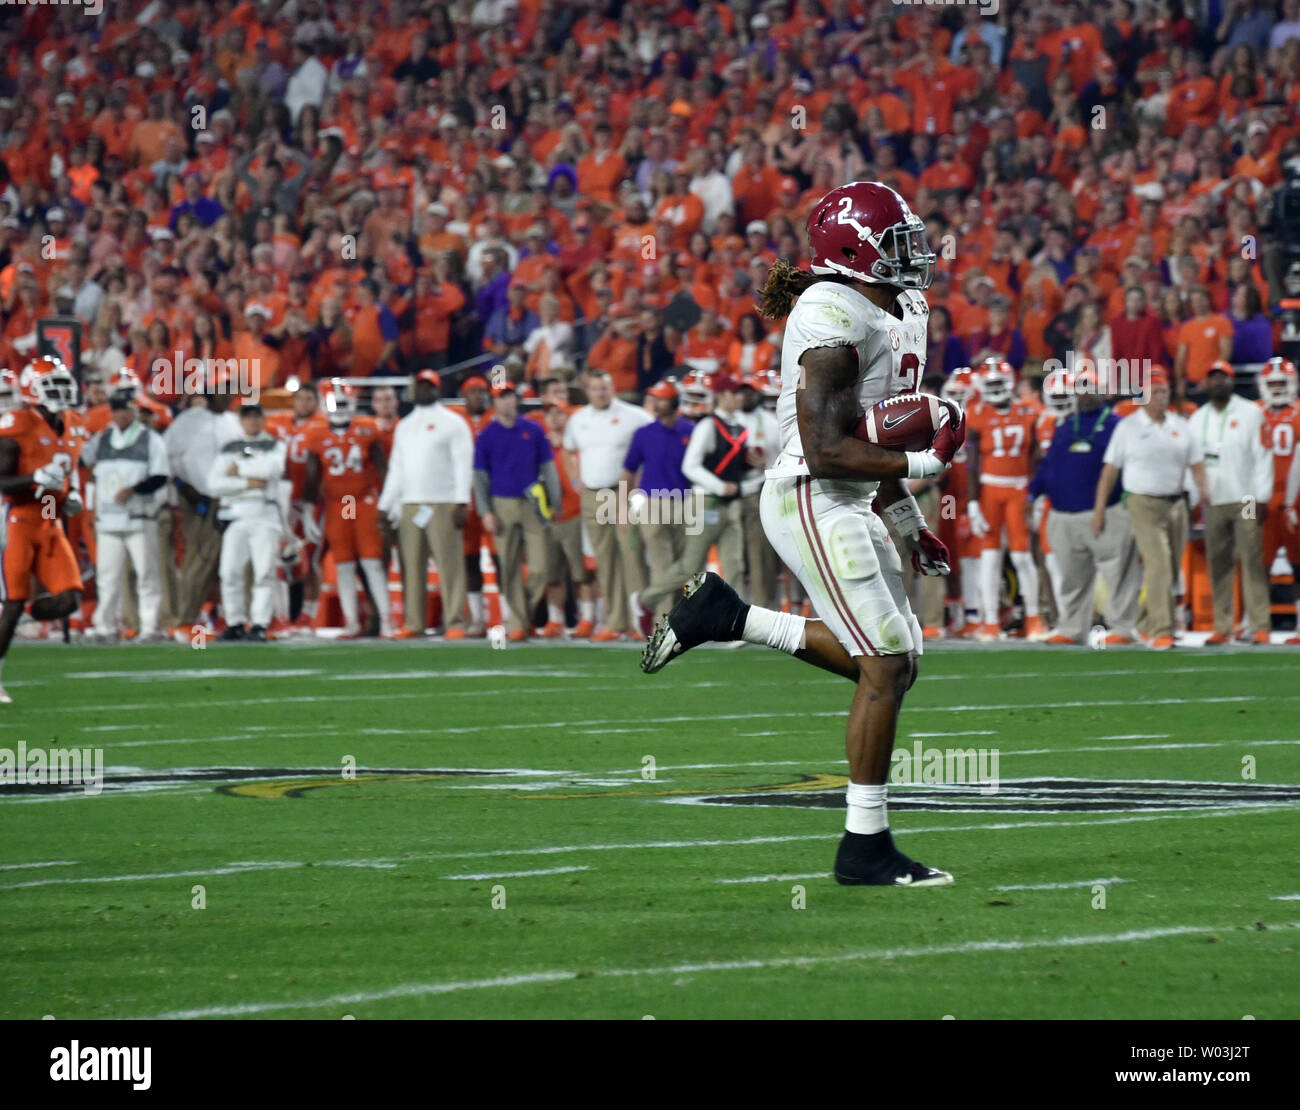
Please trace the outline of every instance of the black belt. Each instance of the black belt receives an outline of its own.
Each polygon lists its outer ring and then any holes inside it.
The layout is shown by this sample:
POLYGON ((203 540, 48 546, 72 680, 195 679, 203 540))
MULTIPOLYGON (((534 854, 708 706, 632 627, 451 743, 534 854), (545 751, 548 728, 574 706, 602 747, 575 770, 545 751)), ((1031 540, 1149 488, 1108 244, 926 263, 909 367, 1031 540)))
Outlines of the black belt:
POLYGON ((1181 493, 1167 495, 1151 494, 1134 494, 1134 496, 1143 496, 1170 502, 1182 501, 1185 495, 1181 493))

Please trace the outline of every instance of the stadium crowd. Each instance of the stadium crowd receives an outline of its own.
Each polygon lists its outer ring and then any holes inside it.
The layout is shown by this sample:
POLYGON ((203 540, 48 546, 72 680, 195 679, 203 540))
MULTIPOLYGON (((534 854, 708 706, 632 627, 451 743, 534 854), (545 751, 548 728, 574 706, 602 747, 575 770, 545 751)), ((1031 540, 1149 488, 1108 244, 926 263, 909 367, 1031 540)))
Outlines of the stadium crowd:
MULTIPOLYGON (((923 219, 938 255, 924 387, 960 398, 971 415, 968 454, 922 501, 955 556, 951 580, 914 584, 926 634, 1084 640, 1100 574, 1109 637, 1167 647, 1188 622, 1184 554, 1193 525, 1204 532, 1217 638, 1268 636, 1268 567, 1280 553, 1300 567, 1294 482, 1300 237, 1300 2, 915 4, 860 0, 375 2, 106 0, 101 15, 73 5, 7 7, 0 14, 0 364, 11 369, 0 405, 36 404, 19 371, 57 350, 77 377, 84 511, 64 522, 90 588, 72 622, 92 635, 190 638, 200 623, 232 639, 340 624, 345 634, 479 636, 499 620, 511 637, 636 638, 709 555, 762 606, 805 604, 762 535, 756 496, 780 438, 769 407, 779 388, 781 328, 755 305, 778 265, 805 266, 803 227, 812 204, 834 186, 860 177, 890 184, 923 219), (1176 467, 1143 452, 1139 426, 1192 445, 1176 467), (1079 367, 1142 367, 1140 398, 1117 385, 1079 367), (401 566, 401 611, 388 606, 389 566, 401 566), (499 611, 485 601, 484 567, 498 579, 499 611), (339 601, 337 618, 322 604, 322 581, 339 601), (1232 604, 1240 561, 1243 623, 1232 604)), ((22 534, 10 526, 5 575, 22 534)))

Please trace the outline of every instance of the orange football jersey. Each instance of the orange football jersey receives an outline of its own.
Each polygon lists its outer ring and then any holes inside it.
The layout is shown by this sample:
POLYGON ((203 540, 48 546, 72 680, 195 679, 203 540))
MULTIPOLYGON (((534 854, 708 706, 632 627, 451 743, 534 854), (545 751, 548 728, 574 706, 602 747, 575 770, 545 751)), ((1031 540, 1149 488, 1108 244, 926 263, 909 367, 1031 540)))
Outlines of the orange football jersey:
POLYGON ((1282 408, 1263 407, 1264 421, 1263 437, 1265 445, 1272 453, 1274 464, 1274 484, 1270 508, 1282 508, 1288 475, 1295 455, 1297 440, 1300 436, 1300 402, 1293 402, 1282 408))
POLYGON ((380 491, 379 474, 370 456, 371 445, 379 441, 381 433, 371 417, 355 417, 345 428, 324 427, 316 429, 306 442, 306 449, 317 455, 321 463, 322 494, 325 500, 333 502, 348 496, 360 499, 380 491))
POLYGON ((1035 428, 1041 454, 1046 452, 1050 446, 1059 422, 1059 416, 1044 405, 1037 418, 1035 428))
POLYGON ((1033 407, 1019 402, 1013 402, 1007 412, 1002 413, 981 401, 973 406, 967 417, 968 432, 979 436, 979 470, 981 481, 988 480, 991 485, 1016 486, 1027 485, 1030 474, 1031 456, 1038 414, 1033 407))
POLYGON ((310 436, 322 429, 328 430, 328 423, 323 413, 317 412, 304 421, 297 421, 291 411, 283 410, 267 414, 266 431, 286 443, 287 451, 286 474, 292 485, 291 500, 300 501, 304 493, 306 477, 307 441, 310 436))
MULTIPOLYGON (((71 478, 79 464, 82 448, 88 437, 79 413, 69 412, 62 413, 62 431, 55 430, 34 408, 23 407, 0 414, 0 437, 10 438, 18 443, 18 474, 30 474, 61 457, 65 462, 65 477, 60 490, 42 490, 41 496, 53 493, 60 507, 70 490, 71 478)), ((40 516, 42 507, 35 488, 8 495, 14 512, 23 516, 40 516)))

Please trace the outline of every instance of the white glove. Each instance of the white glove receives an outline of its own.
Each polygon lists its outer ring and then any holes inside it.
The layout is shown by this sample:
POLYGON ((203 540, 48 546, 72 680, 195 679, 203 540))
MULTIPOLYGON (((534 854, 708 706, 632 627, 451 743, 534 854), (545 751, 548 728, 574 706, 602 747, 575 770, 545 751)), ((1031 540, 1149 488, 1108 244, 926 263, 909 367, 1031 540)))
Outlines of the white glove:
POLYGON ((1045 498, 1040 496, 1034 499, 1032 503, 1031 514, 1031 529, 1036 532, 1041 528, 1043 520, 1046 514, 1047 504, 1045 498))
POLYGON ((319 544, 322 534, 320 526, 315 514, 314 507, 310 505, 304 505, 300 516, 303 538, 306 543, 313 544, 319 544))
POLYGON ((33 482, 38 486, 48 489, 58 489, 62 487, 66 474, 62 461, 49 463, 37 469, 33 474, 33 482))
POLYGON ((968 501, 967 512, 968 518, 970 522, 972 534, 978 538, 982 538, 990 532, 990 527, 977 500, 968 501))
POLYGON ((932 447, 922 451, 905 453, 908 461, 908 479, 927 479, 941 476, 949 467, 951 463, 943 462, 932 447))

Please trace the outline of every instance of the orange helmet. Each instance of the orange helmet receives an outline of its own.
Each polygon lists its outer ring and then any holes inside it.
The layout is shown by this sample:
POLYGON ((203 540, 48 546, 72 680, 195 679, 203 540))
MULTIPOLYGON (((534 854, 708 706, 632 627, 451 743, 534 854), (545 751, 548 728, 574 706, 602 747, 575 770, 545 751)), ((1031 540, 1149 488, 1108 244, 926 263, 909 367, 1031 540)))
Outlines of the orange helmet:
POLYGON ((323 383, 319 392, 321 404, 331 425, 337 427, 344 427, 352 421, 358 410, 358 404, 355 386, 343 379, 331 378, 323 383))
POLYGON ((40 357, 29 363, 20 374, 18 383, 21 399, 24 404, 42 407, 52 412, 61 412, 75 407, 78 401, 78 390, 76 381, 71 372, 62 361, 55 357, 40 357))
POLYGON ((1276 355, 1266 362, 1259 376, 1261 394, 1268 405, 1274 407, 1282 407, 1297 400, 1299 381, 1295 364, 1289 360, 1276 355))

